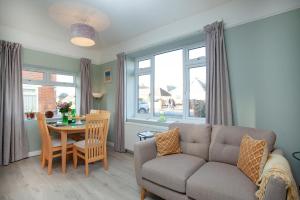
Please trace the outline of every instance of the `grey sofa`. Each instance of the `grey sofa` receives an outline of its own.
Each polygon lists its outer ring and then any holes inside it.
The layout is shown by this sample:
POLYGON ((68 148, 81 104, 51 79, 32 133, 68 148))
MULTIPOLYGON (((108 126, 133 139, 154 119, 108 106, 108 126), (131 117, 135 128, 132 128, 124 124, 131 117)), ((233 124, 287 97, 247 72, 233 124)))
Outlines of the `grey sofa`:
MULTIPOLYGON (((236 167, 239 153, 239 147, 243 135, 248 134, 254 138, 259 139, 265 139, 268 143, 268 148, 270 152, 274 151, 274 147, 276 136, 272 131, 266 131, 250 128, 227 126, 219 126, 203 125, 180 123, 172 123, 169 128, 179 127, 180 131, 180 137, 182 153, 178 154, 157 157, 155 140, 153 139, 137 142, 134 147, 134 155, 136 179, 138 184, 141 188, 141 199, 144 199, 144 192, 146 191, 157 195, 168 200, 185 200, 189 199, 202 200, 257 200, 255 193, 258 189, 256 185, 236 167)), ((286 191, 284 182, 280 179, 272 177, 267 186, 266 195, 266 200, 286 200, 286 191)), ((276 153, 281 153, 278 149, 276 153)))

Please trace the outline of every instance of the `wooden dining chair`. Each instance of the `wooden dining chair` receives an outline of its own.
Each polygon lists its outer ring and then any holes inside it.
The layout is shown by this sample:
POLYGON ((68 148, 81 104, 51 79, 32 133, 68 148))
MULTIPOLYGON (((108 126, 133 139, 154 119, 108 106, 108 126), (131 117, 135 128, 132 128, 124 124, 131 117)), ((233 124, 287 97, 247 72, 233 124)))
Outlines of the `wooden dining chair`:
MULTIPOLYGON (((60 157, 62 148, 60 139, 56 138, 51 138, 49 131, 46 124, 45 115, 42 113, 37 113, 37 119, 42 143, 41 148, 42 146, 41 155, 41 164, 44 169, 45 166, 47 161, 48 167, 48 175, 52 174, 52 166, 53 158, 60 157)), ((68 139, 67 142, 67 154, 71 154, 74 152, 72 151, 74 140, 68 139)))
POLYGON ((108 166, 107 153, 106 144, 109 124, 110 118, 110 114, 107 110, 105 113, 97 114, 90 114, 86 115, 86 119, 85 140, 78 142, 74 143, 73 150, 73 160, 74 168, 77 168, 78 157, 85 161, 85 175, 88 176, 89 172, 89 163, 101 160, 103 160, 105 170, 108 170, 108 166))

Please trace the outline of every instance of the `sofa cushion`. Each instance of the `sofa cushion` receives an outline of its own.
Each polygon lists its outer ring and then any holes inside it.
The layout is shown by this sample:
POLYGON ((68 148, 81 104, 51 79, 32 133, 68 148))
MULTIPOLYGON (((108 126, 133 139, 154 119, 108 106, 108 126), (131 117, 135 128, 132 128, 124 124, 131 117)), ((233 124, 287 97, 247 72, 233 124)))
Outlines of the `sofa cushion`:
POLYGON ((179 130, 178 128, 174 128, 161 133, 156 134, 155 137, 156 144, 157 150, 157 154, 158 156, 162 156, 172 154, 176 154, 181 152, 179 137, 179 130))
POLYGON ((186 180, 201 166, 206 162, 202 159, 195 156, 184 154, 172 154, 174 155, 169 155, 155 158, 145 163, 142 167, 142 178, 146 179, 157 184, 168 188, 178 192, 185 193, 186 189, 186 180))
POLYGON ((205 199, 206 200, 256 200, 255 193, 257 189, 256 185, 235 166, 229 164, 216 162, 208 162, 198 169, 187 181, 186 192, 188 196, 194 199, 199 200, 205 199))
POLYGON ((230 164, 235 165, 237 164, 238 156, 239 156, 240 144, 243 136, 247 134, 255 139, 261 140, 265 140, 268 144, 268 152, 272 151, 275 143, 276 137, 275 133, 271 131, 267 131, 251 128, 240 127, 234 126, 227 126, 215 125, 212 129, 212 133, 211 144, 209 150, 209 161, 213 161, 222 162, 230 164))
POLYGON ((244 172, 255 184, 258 179, 262 173, 264 167, 267 161, 268 155, 267 142, 264 140, 256 140, 249 136, 250 135, 244 135, 240 147, 239 157, 238 160, 237 167, 243 172, 244 172))
POLYGON ((173 128, 177 127, 179 128, 181 148, 183 153, 197 156, 206 160, 208 160, 208 155, 211 136, 211 127, 210 125, 206 125, 183 123, 173 123, 169 125, 169 128, 173 128))

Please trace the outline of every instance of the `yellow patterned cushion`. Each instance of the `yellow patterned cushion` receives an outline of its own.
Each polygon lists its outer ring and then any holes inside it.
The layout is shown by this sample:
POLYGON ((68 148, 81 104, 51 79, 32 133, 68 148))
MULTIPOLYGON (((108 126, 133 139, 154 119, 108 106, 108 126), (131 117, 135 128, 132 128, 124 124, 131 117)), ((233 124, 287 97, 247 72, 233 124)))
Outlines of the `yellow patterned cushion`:
POLYGON ((256 140, 249 136, 250 135, 244 135, 242 139, 240 147, 239 157, 237 165, 238 168, 243 172, 255 183, 256 183, 260 176, 267 160, 268 154, 267 142, 264 140, 256 140))
POLYGON ((157 148, 158 156, 162 156, 164 155, 180 153, 181 152, 179 134, 179 129, 177 128, 173 129, 172 129, 165 132, 159 133, 155 135, 155 139, 157 148))

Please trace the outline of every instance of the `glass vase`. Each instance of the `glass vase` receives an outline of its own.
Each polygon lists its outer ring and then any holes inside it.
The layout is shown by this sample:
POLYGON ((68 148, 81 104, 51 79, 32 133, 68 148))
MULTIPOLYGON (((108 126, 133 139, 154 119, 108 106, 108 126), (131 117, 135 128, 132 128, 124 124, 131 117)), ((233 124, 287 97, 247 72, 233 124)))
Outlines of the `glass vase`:
POLYGON ((62 113, 62 123, 66 125, 68 125, 68 117, 67 113, 62 113))

